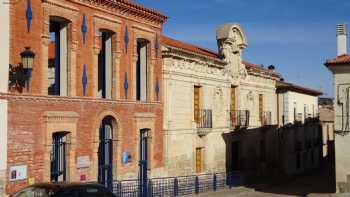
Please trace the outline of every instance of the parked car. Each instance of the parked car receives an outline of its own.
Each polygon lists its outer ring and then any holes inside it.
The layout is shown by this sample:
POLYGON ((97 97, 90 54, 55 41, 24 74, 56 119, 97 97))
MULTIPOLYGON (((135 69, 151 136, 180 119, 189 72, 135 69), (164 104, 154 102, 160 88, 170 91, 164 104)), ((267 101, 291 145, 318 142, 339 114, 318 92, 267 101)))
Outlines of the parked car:
POLYGON ((89 183, 43 183, 39 184, 32 185, 22 190, 11 196, 12 197, 115 197, 115 195, 110 191, 102 185, 89 183))

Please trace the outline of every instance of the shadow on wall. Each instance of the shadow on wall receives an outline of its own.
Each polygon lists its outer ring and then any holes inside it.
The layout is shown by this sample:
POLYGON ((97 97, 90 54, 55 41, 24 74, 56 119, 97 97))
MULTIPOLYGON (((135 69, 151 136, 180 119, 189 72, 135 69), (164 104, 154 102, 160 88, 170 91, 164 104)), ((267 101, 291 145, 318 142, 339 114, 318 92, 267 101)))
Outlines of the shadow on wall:
POLYGON ((226 145, 226 169, 230 172, 235 171, 239 171, 244 179, 245 186, 253 188, 258 191, 269 193, 296 195, 306 195, 312 193, 331 193, 335 192, 335 176, 334 141, 328 141, 328 148, 327 155, 323 157, 323 145, 322 130, 320 122, 315 119, 311 119, 303 123, 290 124, 279 128, 276 126, 266 126, 258 128, 236 130, 230 133, 222 134, 226 145))

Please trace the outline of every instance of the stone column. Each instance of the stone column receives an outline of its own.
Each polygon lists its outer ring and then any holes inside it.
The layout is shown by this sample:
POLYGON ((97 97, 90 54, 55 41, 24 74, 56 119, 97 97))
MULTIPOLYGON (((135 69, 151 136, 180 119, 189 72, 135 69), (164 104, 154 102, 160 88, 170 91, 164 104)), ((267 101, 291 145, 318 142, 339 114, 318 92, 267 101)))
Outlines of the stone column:
POLYGON ((76 69, 77 65, 76 64, 76 59, 77 53, 76 55, 77 48, 78 46, 77 41, 73 41, 71 45, 70 54, 70 60, 69 77, 68 84, 69 96, 71 96, 73 97, 77 95, 77 78, 76 69))
POLYGON ((49 29, 50 23, 48 12, 49 7, 48 9, 47 5, 44 5, 43 13, 44 11, 43 18, 43 30, 41 38, 41 94, 44 95, 48 95, 48 49, 50 41, 49 29))
POLYGON ((98 57, 100 50, 100 37, 99 35, 95 35, 94 42, 94 49, 93 58, 92 79, 93 83, 92 90, 92 97, 98 97, 98 57))
POLYGON ((120 59, 121 53, 119 52, 114 52, 113 55, 113 73, 112 90, 112 98, 115 99, 119 99, 123 98, 121 95, 121 93, 125 91, 122 91, 121 91, 120 76, 121 76, 120 71, 120 59))
POLYGON ((129 79, 129 92, 131 89, 132 93, 132 100, 136 100, 136 69, 136 64, 138 59, 137 46, 137 39, 134 39, 133 52, 131 68, 132 75, 132 79, 131 79, 129 79), (131 83, 130 84, 130 80, 133 82, 131 83), (131 84, 131 88, 130 86, 131 84))
POLYGON ((77 75, 76 71, 77 65, 77 56, 78 42, 77 33, 78 35, 77 26, 76 28, 77 24, 75 21, 72 25, 71 23, 71 39, 69 45, 69 57, 68 80, 68 85, 67 83, 68 89, 68 95, 73 97, 77 95, 77 75))
POLYGON ((114 78, 113 69, 112 48, 112 38, 110 35, 106 40, 104 44, 105 44, 105 50, 104 48, 105 56, 105 80, 105 95, 107 99, 112 99, 112 88, 113 84, 112 79, 114 78))
MULTIPOLYGON (((156 50, 154 46, 154 43, 150 42, 151 51, 150 58, 151 60, 149 66, 148 64, 149 69, 148 82, 149 86, 148 87, 149 101, 154 101, 156 100, 155 95, 155 85, 156 81, 155 76, 155 71, 154 67, 157 66, 157 55, 156 50)), ((158 80, 160 80, 159 78, 158 80)))

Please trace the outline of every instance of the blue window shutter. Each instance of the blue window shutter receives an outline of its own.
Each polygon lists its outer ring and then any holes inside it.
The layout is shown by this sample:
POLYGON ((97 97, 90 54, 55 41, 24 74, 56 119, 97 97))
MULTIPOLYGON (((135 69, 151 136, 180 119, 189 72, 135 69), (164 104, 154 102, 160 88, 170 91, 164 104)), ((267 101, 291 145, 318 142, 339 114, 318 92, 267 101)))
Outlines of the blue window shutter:
POLYGON ((124 86, 125 96, 126 100, 127 98, 129 85, 128 82, 129 84, 128 79, 127 72, 125 72, 124 86))
POLYGON ((83 69, 82 80, 83 92, 83 96, 86 96, 86 91, 88 79, 87 76, 87 69, 86 64, 84 64, 83 69))
POLYGON ((81 29, 83 36, 83 43, 85 44, 86 39, 87 27, 86 17, 84 13, 83 18, 81 29))
POLYGON ((125 51, 127 54, 128 51, 129 37, 128 27, 126 25, 125 30, 124 41, 125 47, 125 51))
POLYGON ((158 56, 158 52, 160 47, 159 38, 158 34, 156 34, 155 47, 155 52, 157 58, 158 56))
POLYGON ((27 30, 27 32, 30 32, 31 24, 31 22, 33 15, 31 7, 31 3, 30 0, 27 0, 26 13, 27 30))
POLYGON ((156 91, 157 101, 159 98, 160 86, 158 78, 157 77, 155 91, 156 91))

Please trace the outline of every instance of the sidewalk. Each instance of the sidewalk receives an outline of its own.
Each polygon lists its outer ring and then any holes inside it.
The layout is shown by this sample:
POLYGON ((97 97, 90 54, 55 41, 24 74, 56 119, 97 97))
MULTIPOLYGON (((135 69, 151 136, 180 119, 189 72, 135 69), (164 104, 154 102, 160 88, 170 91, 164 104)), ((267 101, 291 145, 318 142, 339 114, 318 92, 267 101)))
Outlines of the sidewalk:
POLYGON ((189 195, 192 197, 209 197, 213 196, 217 197, 240 196, 246 196, 250 193, 254 192, 254 189, 243 187, 235 187, 235 188, 219 190, 215 192, 201 193, 197 195, 189 195))

